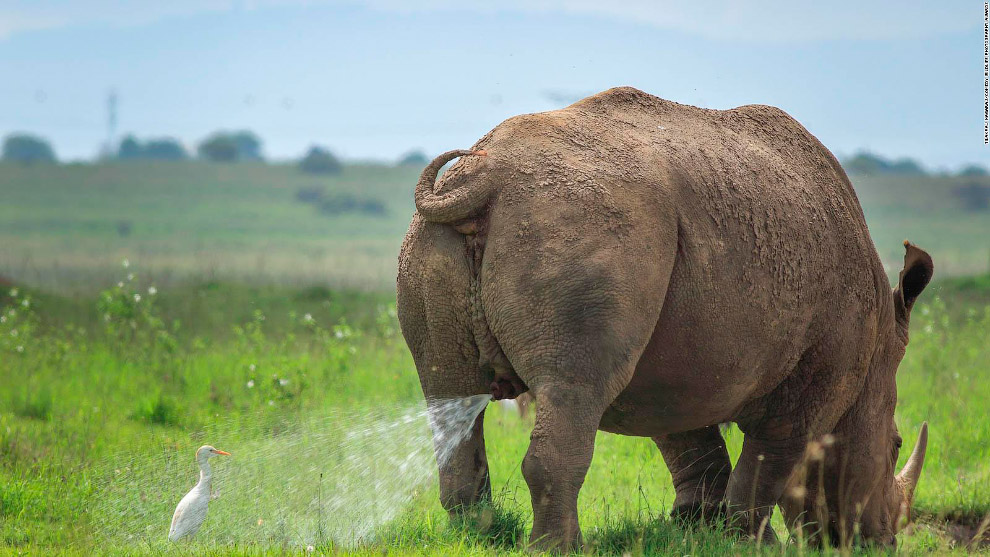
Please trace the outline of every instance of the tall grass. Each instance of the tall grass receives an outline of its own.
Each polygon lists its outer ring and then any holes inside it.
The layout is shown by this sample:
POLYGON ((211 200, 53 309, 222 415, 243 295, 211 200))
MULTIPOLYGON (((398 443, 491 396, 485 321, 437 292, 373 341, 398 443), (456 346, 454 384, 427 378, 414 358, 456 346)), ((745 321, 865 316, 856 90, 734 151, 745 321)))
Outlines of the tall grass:
MULTIPOLYGON (((359 543, 344 543, 340 534, 359 520, 341 508, 331 516, 311 501, 348 493, 346 480, 360 475, 334 464, 347 432, 383 424, 422 404, 418 380, 387 298, 317 289, 258 288, 218 283, 156 288, 122 268, 119 279, 96 297, 62 298, 22 289, 3 292, 0 336, 0 546, 42 553, 64 551, 130 554, 134 552, 273 553, 313 549, 369 553, 500 554, 523 551, 531 519, 529 494, 519 470, 532 424, 493 404, 486 413, 487 444, 496 502, 489 512, 452 525, 438 502, 435 483, 428 475, 414 483, 393 519, 377 522, 359 543), (178 548, 163 541, 173 506, 195 480, 194 450, 208 442, 235 454, 228 461, 215 463, 219 495, 197 540, 178 548)), ((990 512, 990 427, 985 408, 990 396, 987 365, 990 354, 990 291, 972 287, 971 281, 936 286, 915 309, 911 343, 899 374, 898 425, 909 447, 924 419, 932 425, 929 455, 917 495, 920 522, 899 540, 906 552, 949 551, 955 543, 943 521, 971 521, 990 512)), ((674 498, 669 475, 652 441, 600 433, 579 506, 588 549, 605 554, 801 553, 811 551, 797 544, 762 549, 717 530, 685 528, 664 518, 674 498)), ((429 442, 424 429, 412 428, 398 438, 393 453, 412 454, 429 442)), ((370 440, 356 466, 391 466, 370 440)), ((732 427, 725 433, 733 459, 738 454, 743 436, 732 427)), ((365 487, 370 501, 381 494, 373 481, 365 487)), ((778 517, 773 525, 786 537, 778 517)))

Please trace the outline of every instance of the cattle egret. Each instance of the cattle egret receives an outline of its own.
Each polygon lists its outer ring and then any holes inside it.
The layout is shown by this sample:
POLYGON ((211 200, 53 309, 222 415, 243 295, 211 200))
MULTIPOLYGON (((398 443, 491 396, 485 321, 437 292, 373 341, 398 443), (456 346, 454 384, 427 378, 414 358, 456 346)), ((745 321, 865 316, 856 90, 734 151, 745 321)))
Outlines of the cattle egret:
POLYGON ((212 470, 209 463, 209 459, 218 455, 231 455, 206 444, 196 451, 196 459, 200 468, 200 480, 180 501, 174 513, 168 537, 169 541, 176 541, 184 537, 190 537, 196 534, 205 519, 211 494, 212 470))

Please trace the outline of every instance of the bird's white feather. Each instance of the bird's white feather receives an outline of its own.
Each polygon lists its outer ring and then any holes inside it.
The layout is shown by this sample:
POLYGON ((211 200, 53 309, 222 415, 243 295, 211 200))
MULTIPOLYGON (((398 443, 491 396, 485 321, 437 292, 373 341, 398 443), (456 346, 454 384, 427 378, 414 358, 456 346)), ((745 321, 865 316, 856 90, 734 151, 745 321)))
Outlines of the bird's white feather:
POLYGON ((206 518, 210 497, 209 488, 201 489, 201 482, 188 493, 183 498, 178 505, 173 516, 169 537, 169 541, 175 541, 184 537, 193 536, 199 529, 206 518))
POLYGON ((212 470, 209 464, 209 458, 215 454, 229 454, 222 451, 218 451, 210 446, 203 446, 197 452, 197 458, 200 468, 200 478, 198 483, 182 498, 174 512, 168 536, 169 541, 176 541, 185 537, 190 537, 196 534, 206 518, 209 503, 211 499, 211 488, 212 470))

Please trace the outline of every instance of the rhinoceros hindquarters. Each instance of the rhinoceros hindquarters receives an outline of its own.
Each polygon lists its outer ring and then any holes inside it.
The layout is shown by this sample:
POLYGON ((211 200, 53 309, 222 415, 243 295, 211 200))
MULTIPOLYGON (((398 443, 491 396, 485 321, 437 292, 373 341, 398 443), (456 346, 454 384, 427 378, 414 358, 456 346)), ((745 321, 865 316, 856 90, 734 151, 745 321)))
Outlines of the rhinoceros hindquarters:
MULTIPOLYGON (((412 222, 400 255, 397 306, 401 329, 415 361, 424 395, 428 401, 467 397, 486 393, 492 379, 479 368, 478 351, 474 343, 469 299, 470 275, 464 252, 464 238, 448 227, 429 223, 416 216, 412 222)), ((491 491, 484 440, 482 411, 470 432, 456 447, 447 447, 441 437, 450 424, 434 423, 436 452, 447 451, 449 455, 439 470, 441 502, 447 510, 458 512, 490 497, 491 491)))

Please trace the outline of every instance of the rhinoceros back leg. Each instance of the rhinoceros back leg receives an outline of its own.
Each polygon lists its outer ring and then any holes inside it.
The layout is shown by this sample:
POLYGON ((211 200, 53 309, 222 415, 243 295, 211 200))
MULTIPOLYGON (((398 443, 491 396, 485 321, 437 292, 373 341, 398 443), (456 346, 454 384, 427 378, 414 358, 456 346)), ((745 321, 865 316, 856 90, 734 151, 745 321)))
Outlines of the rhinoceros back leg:
POLYGON ((515 343, 507 355, 533 394, 536 412, 530 446, 522 465, 523 474, 530 489, 534 513, 531 541, 536 548, 572 549, 582 543, 577 510, 578 495, 593 456, 595 437, 605 411, 629 382, 659 314, 660 302, 641 301, 634 304, 620 299, 609 283, 608 273, 594 268, 577 283, 564 281, 552 295, 554 299, 546 302, 553 314, 549 320, 537 313, 520 320, 515 333, 531 335, 532 344, 521 351, 515 343), (578 320, 563 324, 553 323, 556 319, 578 320), (564 306, 579 304, 568 310, 564 306))
POLYGON ((542 387, 534 391, 536 402, 536 423, 531 438, 531 443, 522 464, 522 471, 530 490, 534 514, 534 519, 531 543, 534 549, 571 550, 582 543, 577 511, 578 495, 592 458, 598 421, 605 408, 590 403, 583 391, 577 389, 542 387))
POLYGON ((724 440, 717 425, 713 425, 695 430, 679 433, 659 436, 652 438, 659 448, 672 477, 676 494, 672 517, 690 520, 704 520, 713 518, 718 512, 723 502, 731 470, 731 464, 724 440))
MULTIPOLYGON (((487 393, 491 379, 479 366, 479 353, 474 341, 469 298, 471 278, 463 237, 449 227, 426 222, 418 216, 413 219, 400 256, 398 281, 398 314, 402 331, 415 362, 424 395, 431 402, 487 393)), ((439 460, 439 483, 441 504, 452 513, 460 513, 480 502, 491 500, 491 490, 483 427, 484 415, 482 411, 470 431, 456 447, 448 447, 441 434, 450 425, 442 422, 444 416, 435 417, 435 449, 447 452, 446 458, 439 460)))
POLYGON ((636 260, 643 255, 620 250, 583 252, 584 245, 570 246, 576 258, 545 273, 533 268, 517 269, 519 259, 496 266, 499 277, 513 277, 499 284, 486 305, 497 337, 513 367, 532 391, 536 409, 535 424, 522 470, 531 492, 534 515, 531 543, 537 548, 571 549, 581 544, 577 507, 578 494, 592 459, 596 434, 606 409, 628 384, 659 317, 676 248, 676 240, 670 240, 665 254, 651 254, 651 266, 636 260))
MULTIPOLYGON (((532 541, 541 546, 567 550, 580 542, 577 506, 578 494, 592 459, 596 434, 606 409, 627 386, 658 322, 678 252, 679 228, 674 202, 667 197, 667 189, 659 186, 648 196, 631 195, 627 184, 611 183, 608 176, 588 176, 588 183, 564 173, 544 184, 520 190, 519 199, 498 198, 490 211, 487 241, 480 271, 483 306, 490 328, 515 372, 534 394, 536 410, 535 424, 522 470, 531 492, 534 514, 532 541)), ((561 162, 555 158, 546 163, 551 166, 561 162)))

